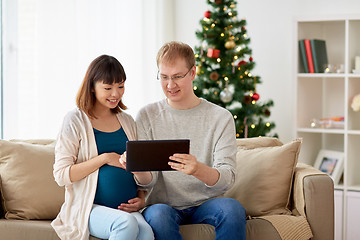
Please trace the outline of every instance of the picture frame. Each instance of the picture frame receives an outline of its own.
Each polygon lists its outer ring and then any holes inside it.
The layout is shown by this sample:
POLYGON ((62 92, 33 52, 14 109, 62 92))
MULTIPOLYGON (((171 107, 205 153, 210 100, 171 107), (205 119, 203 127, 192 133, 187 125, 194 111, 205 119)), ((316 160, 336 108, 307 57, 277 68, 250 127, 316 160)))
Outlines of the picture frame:
POLYGON ((323 149, 321 149, 318 154, 315 162, 314 167, 325 173, 327 173, 333 180, 335 184, 338 184, 342 175, 344 167, 344 153, 342 152, 323 149))

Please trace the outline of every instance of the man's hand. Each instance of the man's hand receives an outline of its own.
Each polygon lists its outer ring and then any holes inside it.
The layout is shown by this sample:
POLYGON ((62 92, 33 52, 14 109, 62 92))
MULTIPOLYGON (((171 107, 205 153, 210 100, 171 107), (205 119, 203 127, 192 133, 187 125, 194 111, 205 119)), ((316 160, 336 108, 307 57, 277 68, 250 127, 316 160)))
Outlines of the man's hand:
POLYGON ((123 169, 126 169, 126 151, 120 156, 119 161, 120 164, 123 169))
POLYGON ((174 161, 176 162, 171 162, 171 161, 168 163, 171 167, 171 168, 175 170, 180 171, 188 175, 194 175, 194 174, 197 170, 198 172, 199 164, 196 158, 196 157, 190 154, 173 154, 175 155, 169 157, 170 160, 174 161))
POLYGON ((220 178, 220 174, 218 170, 202 163, 197 161, 196 157, 190 154, 175 154, 171 156, 170 155, 169 159, 177 162, 171 162, 171 161, 168 163, 171 167, 173 169, 195 177, 203 182, 207 185, 210 186, 214 186, 220 178))

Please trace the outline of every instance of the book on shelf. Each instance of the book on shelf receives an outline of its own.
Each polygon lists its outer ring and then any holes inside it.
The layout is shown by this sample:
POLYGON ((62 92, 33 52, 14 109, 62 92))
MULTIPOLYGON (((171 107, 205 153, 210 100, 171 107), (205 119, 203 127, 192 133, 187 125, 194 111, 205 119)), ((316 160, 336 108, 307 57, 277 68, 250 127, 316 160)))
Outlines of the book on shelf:
POLYGON ((328 64, 328 60, 326 48, 326 43, 324 40, 314 39, 310 39, 311 50, 312 54, 314 68, 314 72, 317 73, 324 73, 325 67, 326 69, 326 64, 328 64))
POLYGON ((304 40, 299 40, 299 48, 300 56, 302 64, 304 71, 304 73, 309 73, 309 71, 307 59, 306 53, 304 40))
POLYGON ((299 48, 300 56, 303 68, 304 69, 304 73, 324 73, 326 66, 328 63, 328 59, 325 40, 315 39, 302 39, 300 40, 299 41, 299 48))
POLYGON ((304 41, 306 53, 308 65, 309 71, 309 73, 314 73, 314 69, 312 53, 311 48, 310 39, 305 39, 304 41))

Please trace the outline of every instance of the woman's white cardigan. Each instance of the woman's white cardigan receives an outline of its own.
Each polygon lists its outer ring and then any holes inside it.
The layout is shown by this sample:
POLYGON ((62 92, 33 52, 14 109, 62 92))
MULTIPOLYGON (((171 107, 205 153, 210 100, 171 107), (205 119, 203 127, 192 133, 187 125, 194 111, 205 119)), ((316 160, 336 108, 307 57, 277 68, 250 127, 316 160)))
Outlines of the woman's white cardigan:
MULTIPOLYGON (((98 170, 97 170, 83 179, 75 182, 70 182, 69 169, 73 164, 86 161, 98 155, 93 128, 89 119, 85 113, 79 109, 74 109, 65 116, 57 141, 55 149, 55 161, 53 173, 56 181, 60 186, 65 186, 65 201, 57 217, 52 221, 51 225, 62 240, 89 240, 88 220, 91 211, 96 190, 98 175, 98 170)), ((123 129, 129 140, 136 140, 136 128, 135 123, 132 117, 124 112, 119 112, 117 117, 123 129)))

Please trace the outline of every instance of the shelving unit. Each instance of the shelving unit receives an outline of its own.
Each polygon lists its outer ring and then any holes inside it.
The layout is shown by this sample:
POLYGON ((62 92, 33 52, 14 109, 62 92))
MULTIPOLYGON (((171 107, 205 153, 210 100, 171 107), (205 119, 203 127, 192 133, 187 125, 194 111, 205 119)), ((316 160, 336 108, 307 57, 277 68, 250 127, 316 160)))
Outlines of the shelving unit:
POLYGON ((360 229, 357 225, 360 218, 360 112, 354 112, 351 107, 351 100, 356 94, 360 94, 360 74, 351 73, 355 66, 355 56, 360 56, 360 15, 354 16, 342 16, 304 17, 295 19, 294 43, 295 55, 294 68, 295 90, 295 136, 303 138, 303 143, 299 161, 314 165, 318 152, 322 149, 344 152, 344 172, 340 182, 335 184, 335 218, 335 239, 352 240, 354 236, 360 236, 360 229), (325 40, 329 64, 339 65, 344 64, 345 73, 304 73, 300 57, 298 43, 299 39, 320 39, 325 40), (312 128, 310 124, 313 119, 329 118, 338 116, 345 117, 344 128, 312 128))

